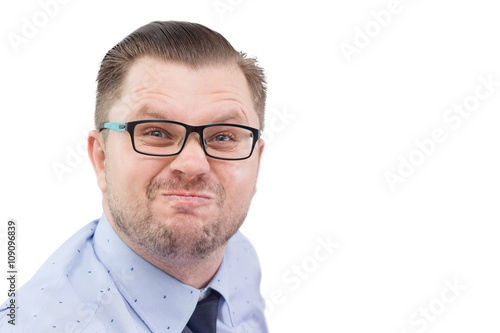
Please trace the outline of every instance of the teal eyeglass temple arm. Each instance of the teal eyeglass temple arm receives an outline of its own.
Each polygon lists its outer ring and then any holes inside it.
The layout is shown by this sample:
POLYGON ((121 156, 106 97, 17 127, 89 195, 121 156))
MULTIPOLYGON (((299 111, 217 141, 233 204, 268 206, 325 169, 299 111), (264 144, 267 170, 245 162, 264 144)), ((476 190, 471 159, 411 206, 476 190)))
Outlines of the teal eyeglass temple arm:
POLYGON ((126 131, 126 123, 102 123, 99 128, 99 132, 100 131, 104 129, 109 129, 117 131, 126 131))

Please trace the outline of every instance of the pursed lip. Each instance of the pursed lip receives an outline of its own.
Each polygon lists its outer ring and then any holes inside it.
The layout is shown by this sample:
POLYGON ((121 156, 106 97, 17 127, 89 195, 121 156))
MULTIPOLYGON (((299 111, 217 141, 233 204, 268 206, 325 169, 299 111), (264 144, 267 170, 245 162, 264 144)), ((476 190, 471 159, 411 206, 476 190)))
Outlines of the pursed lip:
POLYGON ((187 205, 199 205, 206 204, 212 202, 213 196, 209 194, 196 192, 169 192, 167 193, 162 193, 161 195, 170 201, 176 203, 187 205))

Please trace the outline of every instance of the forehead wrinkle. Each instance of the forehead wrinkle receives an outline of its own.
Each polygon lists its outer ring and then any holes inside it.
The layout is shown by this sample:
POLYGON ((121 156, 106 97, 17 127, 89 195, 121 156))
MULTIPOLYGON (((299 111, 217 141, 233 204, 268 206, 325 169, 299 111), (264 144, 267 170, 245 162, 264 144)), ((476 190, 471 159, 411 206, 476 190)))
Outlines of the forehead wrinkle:
MULTIPOLYGON (((211 123, 229 121, 233 119, 237 122, 248 124, 253 116, 252 111, 258 114, 254 109, 252 95, 245 79, 241 83, 229 81, 222 81, 222 86, 213 86, 209 80, 202 80, 197 82, 187 90, 180 90, 173 86, 169 86, 170 81, 163 71, 163 67, 156 68, 159 64, 155 62, 141 61, 134 64, 128 74, 126 82, 131 99, 135 101, 135 107, 132 107, 130 116, 137 117, 145 115, 154 119, 169 119, 168 117, 178 118, 170 120, 186 121, 183 116, 188 111, 194 111, 199 108, 207 111, 207 116, 211 115, 211 118, 202 117, 211 123), (217 111, 217 104, 221 102, 227 104, 220 108, 224 111, 217 111), (147 100, 150 93, 153 100, 147 100), (234 102, 234 105, 226 105, 234 102)), ((222 69, 228 70, 232 74, 241 73, 239 67, 228 68, 215 66, 217 67, 205 67, 195 70, 188 68, 190 73, 198 73, 202 75, 222 69)))

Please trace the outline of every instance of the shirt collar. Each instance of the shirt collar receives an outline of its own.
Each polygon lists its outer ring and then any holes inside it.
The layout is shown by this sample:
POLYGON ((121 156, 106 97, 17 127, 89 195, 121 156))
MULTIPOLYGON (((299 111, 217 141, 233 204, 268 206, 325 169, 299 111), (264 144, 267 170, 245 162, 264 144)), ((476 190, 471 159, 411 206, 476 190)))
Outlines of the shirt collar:
MULTIPOLYGON (((94 236, 94 246, 96 254, 107 270, 120 292, 132 308, 153 331, 182 331, 194 310, 199 297, 206 289, 199 290, 183 283, 159 269, 141 257, 125 244, 112 227, 103 213, 94 236)), ((224 297, 225 301, 222 308, 229 316, 230 321, 233 322, 229 302, 227 271, 224 259, 222 264, 208 287, 215 289, 224 297)))

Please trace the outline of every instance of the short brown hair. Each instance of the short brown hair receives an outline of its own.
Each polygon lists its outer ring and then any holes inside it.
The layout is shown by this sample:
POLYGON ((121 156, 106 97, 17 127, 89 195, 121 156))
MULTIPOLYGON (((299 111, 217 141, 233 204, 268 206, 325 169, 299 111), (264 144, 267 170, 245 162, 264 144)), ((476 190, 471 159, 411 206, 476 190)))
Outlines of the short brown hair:
POLYGON ((134 61, 140 58, 148 56, 167 61, 171 61, 192 67, 194 69, 209 65, 226 65, 237 64, 242 71, 246 79, 253 98, 253 103, 259 119, 261 130, 264 126, 264 115, 266 96, 266 83, 263 69, 259 67, 255 58, 247 58, 245 53, 237 52, 222 35, 200 24, 175 21, 154 21, 136 30, 120 42, 107 53, 101 63, 97 79, 97 87, 95 117, 95 125, 97 129, 100 123, 109 121, 108 114, 110 109, 120 96, 125 78, 134 61))

